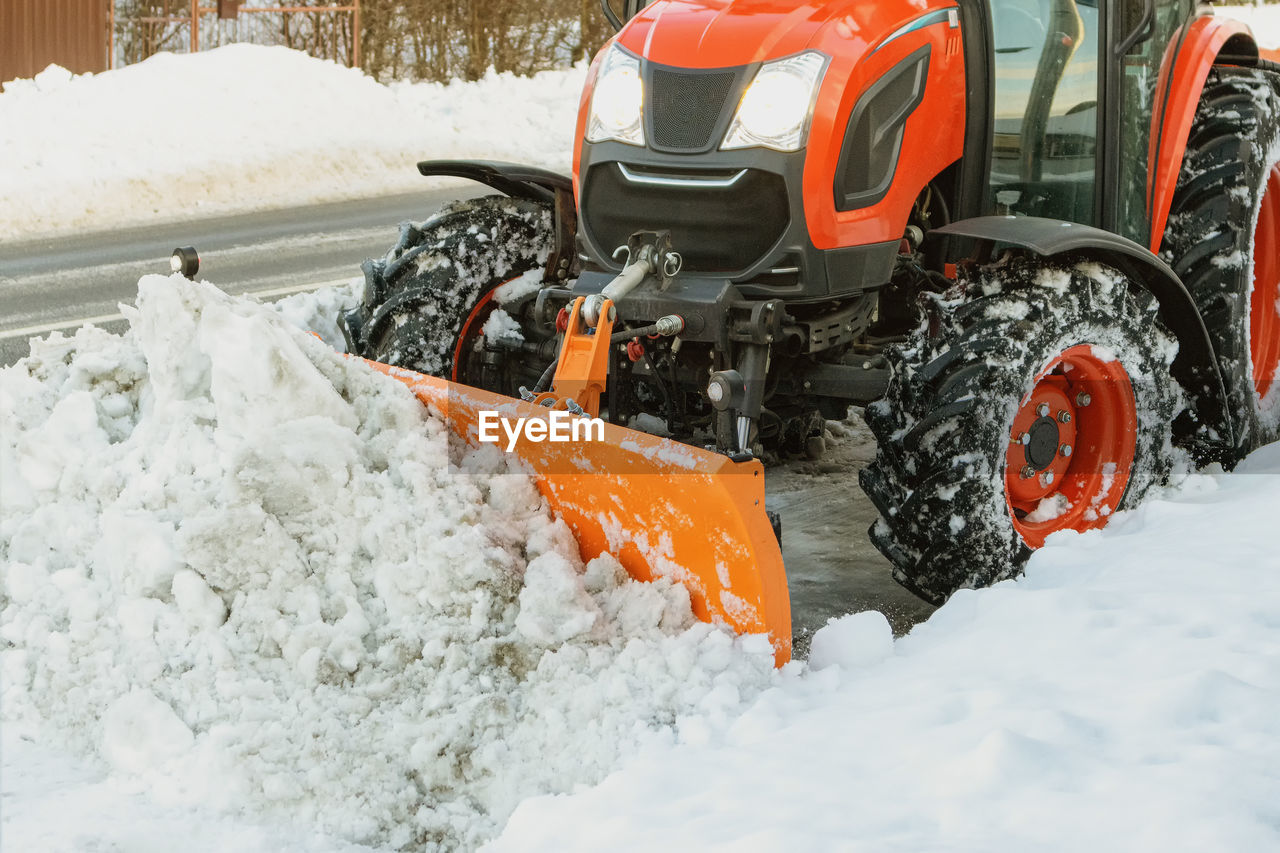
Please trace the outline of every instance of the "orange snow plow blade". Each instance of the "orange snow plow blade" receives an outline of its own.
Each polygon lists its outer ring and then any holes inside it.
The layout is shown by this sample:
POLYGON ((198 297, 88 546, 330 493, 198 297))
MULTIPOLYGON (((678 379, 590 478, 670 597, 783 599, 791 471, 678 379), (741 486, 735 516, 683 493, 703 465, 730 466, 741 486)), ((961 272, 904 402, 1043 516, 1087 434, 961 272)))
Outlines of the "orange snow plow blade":
MULTIPOLYGON (((791 658, 791 628, 789 596, 780 548, 765 511, 763 466, 757 461, 735 462, 725 456, 598 421, 603 430, 594 440, 534 441, 523 430, 512 452, 530 469, 550 507, 574 532, 584 561, 608 551, 616 556, 631 576, 644 582, 662 576, 681 582, 689 592, 695 615, 705 621, 722 622, 738 633, 765 633, 773 646, 778 666, 791 658)), ((480 446, 481 413, 493 412, 513 426, 521 418, 540 420, 551 430, 552 410, 523 401, 371 361, 371 365, 406 384, 424 404, 441 415, 454 431, 472 445, 480 446)), ((487 435, 499 437, 499 447, 506 451, 508 435, 486 414, 487 435)), ((563 422, 571 417, 563 411, 553 415, 563 422)))

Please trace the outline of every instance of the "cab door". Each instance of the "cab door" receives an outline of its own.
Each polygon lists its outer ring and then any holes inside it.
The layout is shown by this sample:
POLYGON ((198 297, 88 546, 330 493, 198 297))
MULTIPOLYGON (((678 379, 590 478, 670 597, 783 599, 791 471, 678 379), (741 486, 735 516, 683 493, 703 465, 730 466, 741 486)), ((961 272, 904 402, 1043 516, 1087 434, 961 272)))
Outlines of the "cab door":
POLYGON ((991 158, 986 202, 987 213, 1046 217, 1092 225, 1100 225, 1097 184, 1100 129, 1099 105, 1102 24, 1096 0, 991 0, 992 80, 991 158))

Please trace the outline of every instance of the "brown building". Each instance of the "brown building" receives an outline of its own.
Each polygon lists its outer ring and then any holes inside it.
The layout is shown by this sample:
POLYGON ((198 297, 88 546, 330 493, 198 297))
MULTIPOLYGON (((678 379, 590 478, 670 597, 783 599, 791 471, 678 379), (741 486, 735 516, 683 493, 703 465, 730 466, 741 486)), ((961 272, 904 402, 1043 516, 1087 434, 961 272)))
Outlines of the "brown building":
POLYGON ((0 0, 0 83, 20 77, 31 77, 53 62, 77 73, 96 72, 108 69, 111 19, 111 0, 0 0))

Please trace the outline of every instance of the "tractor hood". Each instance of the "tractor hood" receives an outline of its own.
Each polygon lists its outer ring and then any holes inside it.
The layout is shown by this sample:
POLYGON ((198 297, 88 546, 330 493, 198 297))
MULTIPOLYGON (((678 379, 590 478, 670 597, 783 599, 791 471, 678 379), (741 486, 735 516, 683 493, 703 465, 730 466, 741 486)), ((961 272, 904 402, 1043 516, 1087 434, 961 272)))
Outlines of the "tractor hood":
POLYGON ((663 0, 649 6, 620 33, 617 42, 630 51, 659 64, 683 67, 711 68, 744 65, 790 55, 833 39, 840 41, 843 53, 860 53, 894 31, 899 26, 936 8, 954 7, 952 2, 929 3, 918 0, 848 0, 838 2, 793 4, 769 0, 738 0, 732 3, 713 0, 663 0))
POLYGON ((611 43, 641 60, 637 68, 622 56, 623 68, 596 110, 597 76, 612 52, 600 51, 588 77, 579 114, 574 165, 582 234, 594 263, 614 270, 611 252, 637 230, 669 229, 678 238, 690 270, 714 271, 745 282, 775 261, 779 270, 795 267, 795 253, 840 251, 845 254, 810 258, 803 285, 826 289, 828 280, 812 271, 884 250, 889 258, 840 275, 848 282, 867 274, 886 279, 917 197, 932 178, 962 156, 966 121, 964 54, 958 0, 798 0, 658 0, 629 21, 611 43), (826 65, 810 82, 808 113, 800 117, 774 103, 780 90, 794 108, 804 92, 767 86, 750 119, 767 133, 753 136, 740 117, 748 94, 764 72, 763 63, 792 57, 811 65, 815 57, 796 57, 810 50, 825 57, 826 65), (782 115, 790 137, 769 136, 770 119, 782 115))

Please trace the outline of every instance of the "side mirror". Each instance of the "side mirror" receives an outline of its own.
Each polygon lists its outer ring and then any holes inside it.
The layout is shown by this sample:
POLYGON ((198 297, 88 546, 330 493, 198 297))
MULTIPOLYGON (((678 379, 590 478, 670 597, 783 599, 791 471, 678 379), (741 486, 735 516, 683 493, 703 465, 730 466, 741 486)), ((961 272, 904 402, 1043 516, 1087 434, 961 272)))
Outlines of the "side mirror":
POLYGON ((620 30, 624 24, 636 15, 647 5, 650 0, 622 0, 623 11, 621 19, 611 6, 611 0, 600 0, 601 9, 615 31, 620 30))

